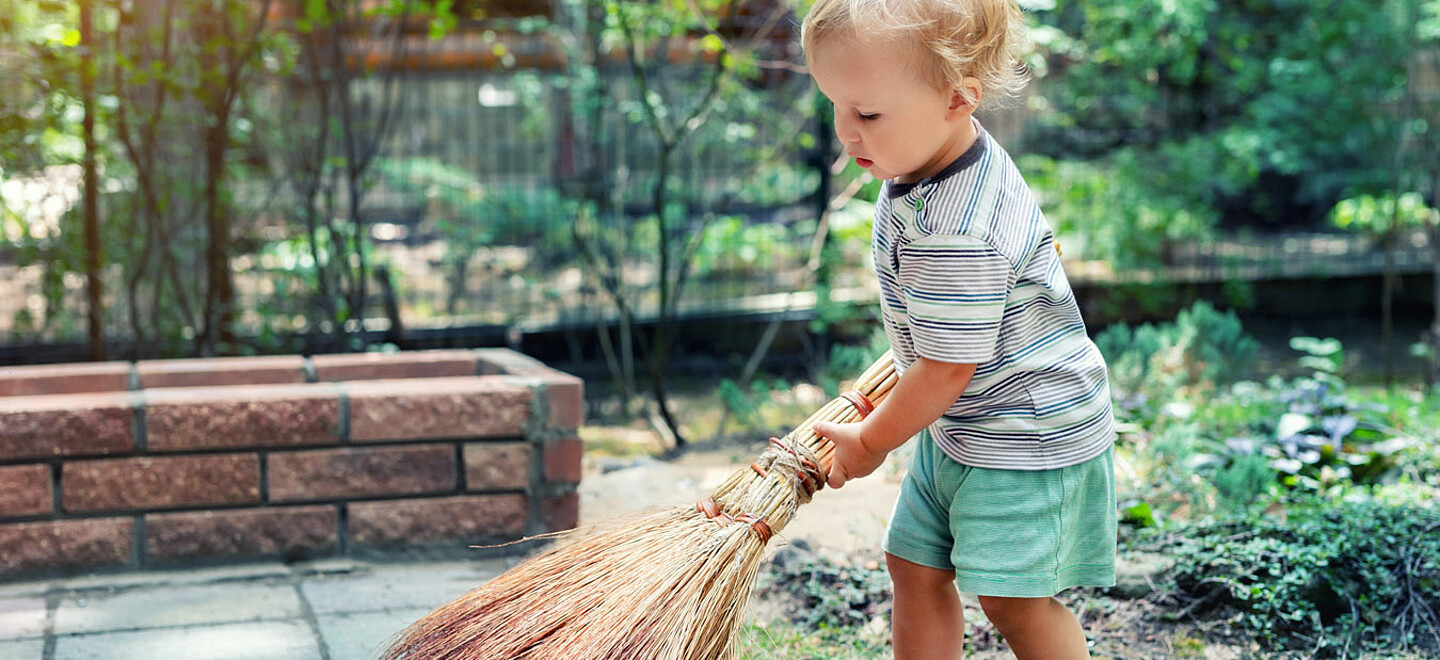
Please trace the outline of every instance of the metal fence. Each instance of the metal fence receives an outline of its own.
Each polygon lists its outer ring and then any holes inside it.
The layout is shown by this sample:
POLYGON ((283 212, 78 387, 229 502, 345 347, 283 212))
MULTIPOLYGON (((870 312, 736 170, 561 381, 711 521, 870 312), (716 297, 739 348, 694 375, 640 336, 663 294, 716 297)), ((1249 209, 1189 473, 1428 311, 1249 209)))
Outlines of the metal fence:
MULTIPOLYGON (((649 195, 655 181, 658 143, 643 121, 635 120, 639 92, 622 68, 606 72, 607 94, 615 102, 579 119, 558 71, 413 71, 400 80, 404 119, 385 144, 363 207, 376 259, 390 273, 402 321, 410 328, 489 325, 524 331, 592 322, 615 314, 573 235, 584 215, 597 231, 626 235, 623 269, 617 274, 641 317, 654 314, 659 277, 654 237, 646 234, 649 195), (593 190, 614 191, 585 211, 575 201, 593 190)), ((704 226, 705 239, 692 255, 682 313, 733 314, 814 306, 814 275, 809 267, 821 201, 817 195, 831 165, 804 135, 831 140, 814 120, 789 116, 811 89, 803 75, 772 75, 769 88, 749 105, 717 108, 674 158, 675 208, 667 210, 691 230, 704 226)), ((1293 277, 1331 277, 1381 272, 1385 256, 1367 237, 1345 235, 1231 238, 1202 244, 1174 246, 1163 269, 1118 274, 1102 264, 1069 264, 1072 281, 1215 281, 1293 277)), ((315 291, 294 255, 272 247, 300 233, 285 212, 299 203, 276 179, 278 171, 238 185, 253 215, 248 242, 256 248, 234 257, 242 336, 278 331, 304 334, 314 322, 315 291)), ((21 267, 14 252, 0 255, 0 345, 23 357, 24 347, 84 341, 84 283, 78 275, 40 262, 21 267)), ((76 169, 61 167, 33 179, 7 181, 6 200, 23 199, 36 231, 59 231, 63 214, 76 203, 76 169)), ((107 340, 118 357, 132 350, 123 269, 114 263, 104 270, 107 340)), ((851 249, 832 270, 833 298, 867 303, 875 296, 864 249, 851 249)), ((1398 267, 1407 273, 1427 269, 1433 248, 1417 233, 1397 251, 1398 267)), ((987 127, 1009 145, 1023 144, 1024 113, 1011 111, 985 118, 987 127)), ((696 68, 676 67, 665 74, 673 85, 698 76, 696 68)), ((152 351, 184 353, 186 336, 152 351)), ((383 300, 375 296, 366 316, 384 317, 383 300)))

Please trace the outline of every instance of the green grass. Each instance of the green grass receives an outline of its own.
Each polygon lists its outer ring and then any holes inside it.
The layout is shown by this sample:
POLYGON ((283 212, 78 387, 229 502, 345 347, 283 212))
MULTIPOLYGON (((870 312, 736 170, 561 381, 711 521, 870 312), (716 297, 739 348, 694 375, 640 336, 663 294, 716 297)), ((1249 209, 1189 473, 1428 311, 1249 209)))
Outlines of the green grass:
POLYGON ((844 629, 824 628, 817 630, 809 630, 785 623, 777 623, 762 627, 750 623, 742 629, 738 657, 743 660, 766 660, 771 658, 790 660, 871 660, 891 655, 889 647, 879 640, 872 640, 859 629, 852 628, 844 629))

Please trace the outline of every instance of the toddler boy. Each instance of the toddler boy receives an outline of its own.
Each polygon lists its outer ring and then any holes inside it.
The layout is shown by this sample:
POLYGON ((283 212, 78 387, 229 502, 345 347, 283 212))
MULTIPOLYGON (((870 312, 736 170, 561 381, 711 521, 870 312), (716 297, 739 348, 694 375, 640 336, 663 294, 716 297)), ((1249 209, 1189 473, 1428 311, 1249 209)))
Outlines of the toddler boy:
POLYGON ((1104 359, 1090 340, 1042 212, 1007 153, 972 116, 981 103, 1013 96, 1026 82, 1016 59, 1021 40, 1021 12, 1012 0, 817 0, 803 23, 802 41, 810 71, 820 90, 833 102, 835 132, 854 162, 885 181, 875 212, 873 255, 882 293, 881 314, 901 378, 886 401, 860 424, 817 424, 816 431, 836 444, 828 485, 837 488, 878 468, 888 453, 918 433, 920 438, 883 546, 894 585, 893 640, 897 660, 937 660, 963 657, 963 619, 957 590, 976 594, 985 612, 1021 660, 1089 658, 1086 637, 1076 617, 1053 596, 1068 587, 1113 585, 1116 535, 1113 465, 1114 425, 1104 359))

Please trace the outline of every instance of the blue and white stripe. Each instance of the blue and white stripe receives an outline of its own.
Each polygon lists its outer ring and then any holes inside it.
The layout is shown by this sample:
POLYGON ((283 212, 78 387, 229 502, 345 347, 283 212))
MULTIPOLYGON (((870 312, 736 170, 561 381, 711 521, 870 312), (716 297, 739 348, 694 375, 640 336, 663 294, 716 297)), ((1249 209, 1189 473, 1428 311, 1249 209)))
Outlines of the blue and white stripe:
POLYGON ((941 449, 961 464, 996 469, 1052 469, 1080 463, 1099 455, 1113 444, 1115 433, 1105 363, 1087 333, 1044 215, 1007 153, 981 128, 975 145, 940 174, 912 185, 888 182, 876 207, 873 249, 882 294, 881 312, 900 372, 920 357, 945 362, 978 364, 970 386, 930 429, 941 449))

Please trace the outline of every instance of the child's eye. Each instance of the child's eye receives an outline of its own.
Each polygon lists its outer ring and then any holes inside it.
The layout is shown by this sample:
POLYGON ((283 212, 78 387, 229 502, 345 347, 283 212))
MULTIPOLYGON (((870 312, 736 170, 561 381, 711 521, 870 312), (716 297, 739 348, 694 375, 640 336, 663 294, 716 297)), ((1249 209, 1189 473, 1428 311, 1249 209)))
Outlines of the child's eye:
POLYGON ((872 121, 879 118, 880 114, 873 114, 857 113, 858 118, 864 121, 872 121))

